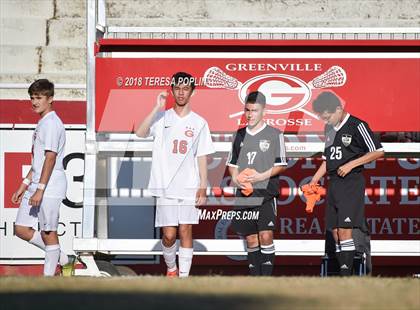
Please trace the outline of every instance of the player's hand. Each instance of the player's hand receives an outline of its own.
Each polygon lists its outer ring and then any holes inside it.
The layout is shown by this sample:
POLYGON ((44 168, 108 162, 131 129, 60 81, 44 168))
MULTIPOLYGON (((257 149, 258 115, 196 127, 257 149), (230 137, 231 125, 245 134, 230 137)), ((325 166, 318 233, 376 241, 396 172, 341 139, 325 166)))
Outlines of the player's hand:
POLYGON ((43 191, 38 189, 31 197, 29 200, 29 205, 33 206, 31 207, 36 207, 40 206, 43 196, 44 192, 43 191))
POLYGON ((347 163, 341 166, 337 169, 337 174, 341 177, 345 177, 353 168, 351 164, 349 163, 347 163))
POLYGON ((245 185, 240 182, 239 181, 237 178, 232 177, 232 181, 236 186, 237 187, 241 189, 245 189, 246 187, 245 185))
POLYGON ((263 181, 265 179, 263 174, 256 172, 256 173, 247 177, 246 178, 247 181, 251 183, 255 183, 263 181))
POLYGON ((201 206, 205 204, 207 199, 206 193, 206 189, 202 188, 201 188, 197 190, 196 195, 196 201, 195 199, 196 207, 197 207, 201 206))
POLYGON ((19 188, 16 192, 13 193, 11 200, 13 204, 20 204, 22 200, 23 196, 25 190, 20 187, 19 188))
POLYGON ((163 91, 165 92, 161 92, 157 97, 157 99, 156 106, 160 109, 161 109, 165 108, 166 104, 166 102, 168 95, 169 95, 167 91, 163 91))

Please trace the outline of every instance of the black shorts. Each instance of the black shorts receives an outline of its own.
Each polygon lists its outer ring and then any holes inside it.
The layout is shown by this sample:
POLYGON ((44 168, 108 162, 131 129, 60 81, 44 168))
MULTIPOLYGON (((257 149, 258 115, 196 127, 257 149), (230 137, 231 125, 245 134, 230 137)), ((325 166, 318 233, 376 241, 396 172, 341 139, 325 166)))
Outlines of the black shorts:
POLYGON ((364 208, 365 194, 365 180, 362 173, 352 173, 343 178, 336 176, 329 177, 329 181, 327 197, 327 206, 325 216, 326 229, 343 228, 363 227, 365 220, 364 208))
POLYGON ((242 236, 246 236, 256 234, 261 231, 270 230, 274 230, 277 228, 276 221, 277 212, 277 208, 276 197, 271 199, 267 200, 261 205, 253 208, 246 208, 239 210, 242 211, 253 212, 258 212, 258 219, 245 219, 236 217, 232 219, 231 226, 232 230, 238 234, 242 236))

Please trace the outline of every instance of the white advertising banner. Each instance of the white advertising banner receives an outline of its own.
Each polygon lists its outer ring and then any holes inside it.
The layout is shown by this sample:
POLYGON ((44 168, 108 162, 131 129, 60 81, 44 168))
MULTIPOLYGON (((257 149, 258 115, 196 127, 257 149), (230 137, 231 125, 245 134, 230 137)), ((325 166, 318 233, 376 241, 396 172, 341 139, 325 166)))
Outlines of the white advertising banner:
MULTIPOLYGON (((31 158, 31 150, 33 129, 19 129, 17 130, 0 130, 0 246, 0 264, 16 264, 43 263, 44 255, 43 251, 15 236, 14 231, 14 224, 19 205, 12 204, 11 196, 16 190, 30 168, 31 158)), ((58 232, 61 247, 67 254, 73 254, 72 241, 74 237, 81 237, 81 230, 83 190, 85 135, 85 130, 66 130, 66 143, 64 165, 68 184, 66 197, 61 204, 58 232)))

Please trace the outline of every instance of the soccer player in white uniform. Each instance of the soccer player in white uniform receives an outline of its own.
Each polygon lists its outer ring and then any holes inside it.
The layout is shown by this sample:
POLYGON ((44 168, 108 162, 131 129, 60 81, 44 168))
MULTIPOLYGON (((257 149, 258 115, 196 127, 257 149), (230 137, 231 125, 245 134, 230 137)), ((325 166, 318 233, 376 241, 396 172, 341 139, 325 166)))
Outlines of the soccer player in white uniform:
POLYGON ((173 74, 171 86, 173 95, 175 99, 175 107, 162 112, 166 104, 167 91, 158 96, 157 102, 149 115, 145 118, 136 131, 136 136, 144 137, 154 137, 151 174, 148 188, 156 199, 156 208, 155 227, 162 227, 163 236, 162 241, 163 256, 167 266, 167 277, 187 277, 190 271, 193 253, 192 224, 199 224, 199 212, 198 207, 206 203, 207 173, 207 155, 214 153, 210 132, 207 122, 200 116, 191 110, 190 99, 193 94, 195 86, 194 79, 190 74, 183 72, 173 74), (180 243, 179 252, 179 271, 176 262, 176 245, 177 229, 179 234, 180 243))
POLYGON ((20 204, 15 224, 15 232, 18 237, 32 244, 45 251, 44 276, 54 276, 58 262, 62 266, 73 264, 74 256, 68 257, 60 248, 57 232, 59 217, 59 209, 62 201, 66 196, 67 183, 63 165, 65 141, 65 130, 62 122, 53 109, 54 84, 46 79, 39 79, 30 85, 28 92, 30 96, 33 111, 41 116, 33 135, 32 150, 32 164, 30 170, 18 189, 12 196, 12 203, 20 204), (41 233, 37 230, 38 226, 39 221, 41 233))

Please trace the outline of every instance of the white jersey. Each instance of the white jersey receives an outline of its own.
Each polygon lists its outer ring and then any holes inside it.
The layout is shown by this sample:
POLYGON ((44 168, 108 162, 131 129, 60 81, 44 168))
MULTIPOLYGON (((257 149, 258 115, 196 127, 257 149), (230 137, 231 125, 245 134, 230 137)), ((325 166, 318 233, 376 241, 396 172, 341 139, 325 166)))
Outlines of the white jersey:
POLYGON ((45 151, 54 151, 57 155, 55 165, 52 172, 44 193, 44 197, 61 198, 65 198, 66 196, 67 183, 63 165, 64 151, 66 137, 63 123, 54 111, 51 111, 42 117, 42 118, 38 123, 33 135, 32 154, 32 182, 28 189, 29 193, 35 192, 40 179, 45 158, 45 151))
POLYGON ((150 129, 149 135, 154 137, 151 174, 148 187, 153 196, 170 198, 187 199, 194 199, 200 183, 198 164, 197 157, 210 154, 215 152, 211 138, 210 131, 207 122, 201 117, 192 111, 187 115, 183 117, 178 116, 173 108, 158 114, 150 129))

